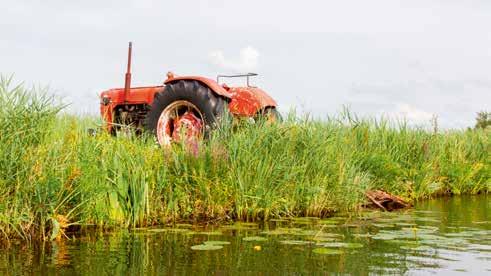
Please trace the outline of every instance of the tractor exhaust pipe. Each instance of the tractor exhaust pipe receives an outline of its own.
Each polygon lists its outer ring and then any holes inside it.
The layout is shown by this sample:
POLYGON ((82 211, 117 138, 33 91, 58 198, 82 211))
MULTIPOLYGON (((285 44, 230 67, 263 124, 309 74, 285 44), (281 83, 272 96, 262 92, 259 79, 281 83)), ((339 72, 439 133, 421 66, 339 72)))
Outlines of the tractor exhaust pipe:
POLYGON ((125 76, 124 96, 124 101, 126 104, 128 96, 128 95, 130 91, 131 83, 131 67, 132 49, 132 42, 129 42, 128 53, 127 66, 127 70, 125 76))

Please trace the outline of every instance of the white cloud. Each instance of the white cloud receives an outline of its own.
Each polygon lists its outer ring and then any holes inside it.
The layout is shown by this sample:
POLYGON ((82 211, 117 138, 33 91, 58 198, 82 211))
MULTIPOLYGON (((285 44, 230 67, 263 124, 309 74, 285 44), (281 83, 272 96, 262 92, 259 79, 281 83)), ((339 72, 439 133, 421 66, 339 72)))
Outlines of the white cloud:
POLYGON ((405 104, 398 104, 395 106, 395 110, 387 112, 383 111, 379 113, 390 118, 406 119, 410 124, 425 124, 430 123, 431 119, 435 116, 435 114, 422 110, 408 104, 404 103, 405 104))
POLYGON ((230 70, 237 72, 247 72, 256 71, 258 64, 259 53, 254 47, 248 46, 240 50, 239 59, 228 59, 224 56, 223 51, 219 50, 211 52, 209 55, 210 60, 212 64, 217 66, 223 69, 230 70))

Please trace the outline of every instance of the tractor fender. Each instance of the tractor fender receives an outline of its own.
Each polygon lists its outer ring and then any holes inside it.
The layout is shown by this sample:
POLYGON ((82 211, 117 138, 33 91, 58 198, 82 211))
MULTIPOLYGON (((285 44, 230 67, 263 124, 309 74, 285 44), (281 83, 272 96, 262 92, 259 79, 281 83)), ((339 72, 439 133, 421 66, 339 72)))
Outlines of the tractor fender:
POLYGON ((257 115, 262 110, 268 107, 276 107, 277 103, 264 91, 256 87, 234 87, 222 86, 212 79, 198 76, 186 76, 174 77, 172 76, 164 82, 165 85, 181 80, 193 80, 198 81, 209 87, 214 92, 219 95, 229 99, 229 110, 232 114, 240 116, 247 116, 251 117, 257 115))
POLYGON ((171 77, 167 79, 163 84, 167 84, 181 80, 193 80, 198 81, 204 84, 209 87, 212 91, 219 95, 227 98, 230 99, 232 98, 232 94, 228 92, 225 88, 221 86, 215 81, 211 79, 203 77, 197 76, 181 76, 177 77, 171 77))

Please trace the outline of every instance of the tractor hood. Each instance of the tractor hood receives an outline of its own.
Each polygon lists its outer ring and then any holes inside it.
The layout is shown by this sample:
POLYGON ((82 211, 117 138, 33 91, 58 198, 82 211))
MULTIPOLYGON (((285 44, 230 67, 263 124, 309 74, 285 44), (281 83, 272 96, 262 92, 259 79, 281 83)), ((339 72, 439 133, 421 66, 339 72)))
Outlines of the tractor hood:
POLYGON ((267 107, 276 107, 277 103, 265 92, 259 88, 255 87, 232 87, 227 91, 232 94, 230 103, 229 104, 229 108, 230 112, 237 115, 248 116, 253 116, 262 110, 267 107))

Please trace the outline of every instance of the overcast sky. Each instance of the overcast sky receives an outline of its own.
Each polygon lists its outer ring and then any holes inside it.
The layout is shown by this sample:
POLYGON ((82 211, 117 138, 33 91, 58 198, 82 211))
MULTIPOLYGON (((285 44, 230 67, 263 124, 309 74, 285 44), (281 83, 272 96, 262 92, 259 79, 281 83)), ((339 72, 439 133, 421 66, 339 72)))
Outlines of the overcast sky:
POLYGON ((277 100, 283 112, 292 107, 321 117, 337 113, 345 104, 358 114, 372 116, 404 116, 414 124, 426 124, 435 113, 444 127, 459 128, 473 125, 476 111, 491 109, 491 0, 351 0, 327 1, 251 0, 243 1, 221 0, 208 1, 96 0, 75 1, 49 0, 2 0, 0 12, 0 74, 15 74, 15 79, 30 84, 49 85, 52 91, 73 103, 71 111, 83 113, 96 113, 98 109, 98 95, 102 90, 123 85, 128 40, 134 42, 133 85, 152 85, 162 83, 168 70, 180 75, 197 74, 214 78, 216 74, 252 71, 261 74, 254 82, 266 90, 277 100))

